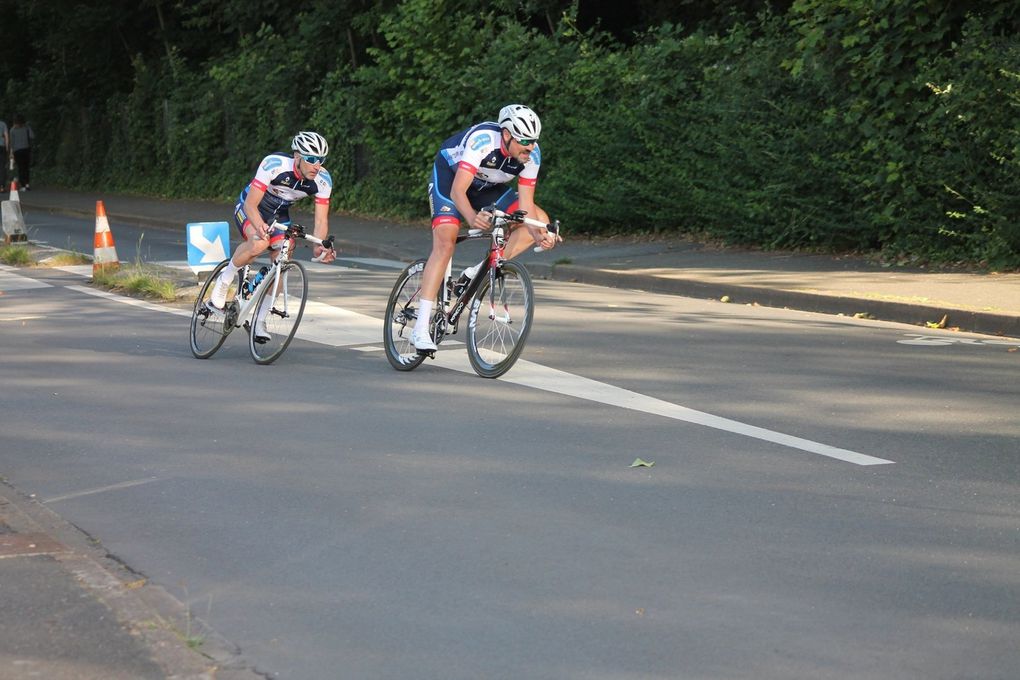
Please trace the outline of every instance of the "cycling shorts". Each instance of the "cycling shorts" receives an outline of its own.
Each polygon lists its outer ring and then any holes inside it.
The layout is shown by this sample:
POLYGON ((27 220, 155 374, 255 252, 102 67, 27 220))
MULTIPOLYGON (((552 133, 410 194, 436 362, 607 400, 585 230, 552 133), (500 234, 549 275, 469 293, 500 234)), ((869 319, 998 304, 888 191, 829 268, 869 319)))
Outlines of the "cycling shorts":
MULTIPOLYGON (((251 223, 244 210, 243 202, 238 202, 235 206, 234 217, 234 221, 237 228, 243 241, 248 240, 244 227, 251 223)), ((290 224, 289 212, 285 206, 279 209, 274 218, 277 223, 287 226, 290 224)), ((284 229, 275 228, 270 230, 269 241, 271 246, 275 245, 284 238, 285 233, 284 229)), ((272 225, 272 220, 268 222, 272 225)))
MULTIPOLYGON (((451 167, 444 162, 436 162, 433 167, 432 180, 429 185, 429 198, 433 228, 443 224, 460 224, 463 218, 450 196, 451 189, 457 166, 451 167)), ((478 210, 495 204, 497 208, 505 212, 512 212, 517 209, 518 193, 505 184, 494 184, 478 190, 470 188, 466 194, 473 209, 478 210)))

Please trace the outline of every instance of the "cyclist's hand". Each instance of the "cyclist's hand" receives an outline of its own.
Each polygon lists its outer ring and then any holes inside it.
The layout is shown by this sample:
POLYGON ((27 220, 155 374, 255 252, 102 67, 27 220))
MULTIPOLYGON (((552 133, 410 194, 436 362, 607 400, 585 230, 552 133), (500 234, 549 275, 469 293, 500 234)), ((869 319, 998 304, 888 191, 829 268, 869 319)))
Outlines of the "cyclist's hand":
POLYGON ((483 210, 476 213, 475 217, 471 225, 472 228, 482 229, 487 231, 492 228, 492 213, 483 210))
POLYGON ((267 230, 265 226, 261 227, 255 225, 253 221, 250 224, 251 229, 250 234, 250 238, 257 240, 265 240, 267 230))
POLYGON ((323 248, 320 244, 313 247, 313 261, 324 263, 329 263, 334 261, 336 257, 336 252, 334 248, 323 248))
POLYGON ((537 247, 544 250, 548 250, 555 247, 556 243, 561 242, 562 238, 541 227, 534 227, 528 225, 529 231, 537 247))
POLYGON ((253 226, 255 230, 255 238, 258 240, 263 240, 267 239, 271 231, 276 224, 275 220, 272 225, 265 222, 264 221, 261 227, 253 226))

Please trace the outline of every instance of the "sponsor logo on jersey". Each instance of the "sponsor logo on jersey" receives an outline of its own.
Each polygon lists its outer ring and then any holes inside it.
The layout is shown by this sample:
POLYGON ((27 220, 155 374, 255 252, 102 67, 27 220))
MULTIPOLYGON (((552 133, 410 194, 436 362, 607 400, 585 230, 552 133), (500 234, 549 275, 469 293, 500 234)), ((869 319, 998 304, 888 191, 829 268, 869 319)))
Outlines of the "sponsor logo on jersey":
POLYGON ((479 134, 474 140, 471 145, 471 150, 476 151, 483 148, 483 147, 492 143, 492 139, 491 135, 487 134, 479 134))
POLYGON ((278 157, 268 157, 266 161, 262 166, 262 169, 268 171, 280 166, 283 160, 278 157))
POLYGON ((448 206, 445 205, 440 208, 440 212, 451 212, 451 208, 448 206))

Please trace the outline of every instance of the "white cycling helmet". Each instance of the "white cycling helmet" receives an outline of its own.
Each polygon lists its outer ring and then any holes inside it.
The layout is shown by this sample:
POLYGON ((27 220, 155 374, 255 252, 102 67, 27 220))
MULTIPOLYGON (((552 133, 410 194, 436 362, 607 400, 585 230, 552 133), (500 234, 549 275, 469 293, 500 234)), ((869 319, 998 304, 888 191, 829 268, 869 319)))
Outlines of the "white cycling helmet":
POLYGON ((538 140, 541 132, 541 122, 533 110, 523 105, 514 104, 503 107, 499 114, 499 125, 510 132, 516 139, 538 140))
POLYGON ((329 149, 328 144, 324 138, 316 132, 310 131, 301 131, 293 138, 292 145, 292 149, 304 155, 324 157, 328 155, 329 149))

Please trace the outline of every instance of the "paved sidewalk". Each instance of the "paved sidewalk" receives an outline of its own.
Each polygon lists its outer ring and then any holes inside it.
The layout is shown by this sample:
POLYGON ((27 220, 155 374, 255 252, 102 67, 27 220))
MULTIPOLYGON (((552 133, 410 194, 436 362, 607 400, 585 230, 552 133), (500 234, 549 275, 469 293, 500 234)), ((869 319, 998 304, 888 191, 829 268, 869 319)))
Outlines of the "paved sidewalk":
MULTIPOLYGON (((646 240, 572 238, 569 224, 564 226, 566 242, 550 253, 522 255, 536 277, 715 299, 738 304, 753 304, 851 316, 857 315, 918 325, 945 320, 946 328, 1020 338, 1020 274, 932 272, 919 269, 880 267, 861 257, 816 255, 710 247, 677 238, 646 240)), ((42 189, 20 193, 24 210, 40 210, 94 217, 96 199, 103 199, 110 221, 181 230, 187 222, 229 220, 233 205, 227 201, 214 202, 166 200, 124 195, 42 189)), ((416 225, 333 216, 330 224, 345 254, 409 260, 428 255, 431 234, 424 223, 416 225)), ((295 219, 311 219, 298 211, 295 219)))
MULTIPOLYGON (((172 597, 102 551, 100 546, 36 501, 0 481, 0 633, 0 680, 41 677, 53 680, 179 678, 238 680, 265 677, 241 663, 232 647, 191 617, 172 597), (190 647, 188 638, 204 640, 197 650, 190 647)), ((846 315, 866 314, 878 319, 919 324, 946 320, 946 326, 976 332, 1020 337, 1020 274, 941 273, 874 266, 865 259, 713 248, 678 239, 641 240, 572 238, 567 224, 565 243, 551 253, 522 255, 535 275, 554 279, 691 296, 846 315)), ((40 189, 21 193, 22 209, 94 217, 96 200, 102 198, 111 222, 182 230, 187 222, 229 220, 233 206, 228 202, 170 201, 138 197, 40 189)), ((431 234, 425 224, 411 225, 334 216, 330 225, 346 255, 408 260, 427 255, 431 234)))
POLYGON ((0 612, 0 680, 44 679, 49 680, 254 680, 266 677, 244 666, 234 649, 183 608, 177 600, 107 554, 95 541, 32 498, 27 497, 0 480, 0 612))

